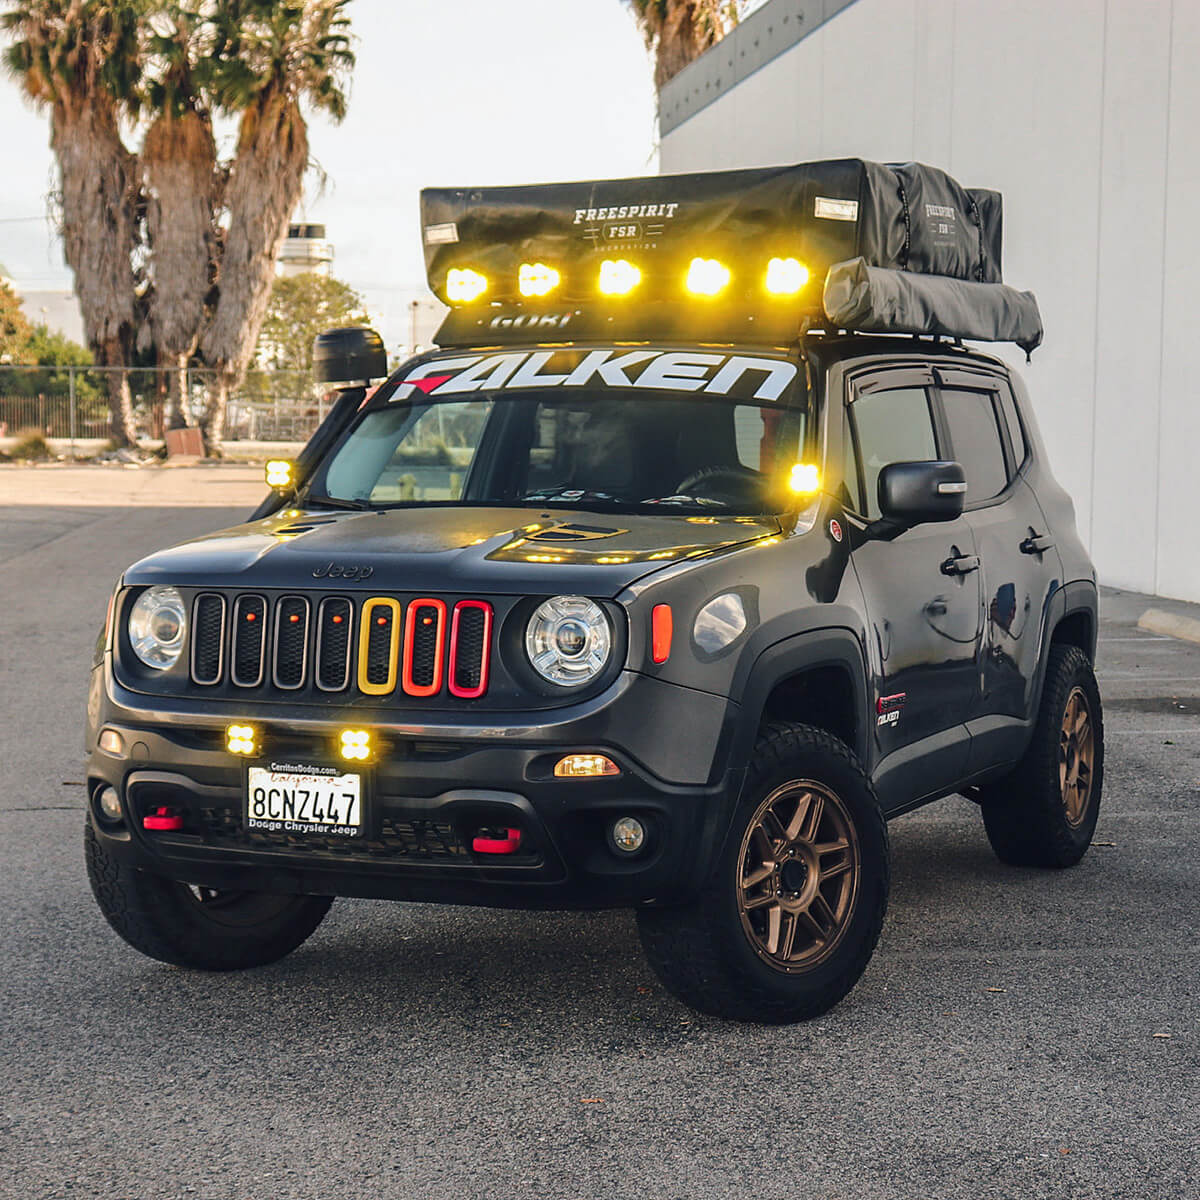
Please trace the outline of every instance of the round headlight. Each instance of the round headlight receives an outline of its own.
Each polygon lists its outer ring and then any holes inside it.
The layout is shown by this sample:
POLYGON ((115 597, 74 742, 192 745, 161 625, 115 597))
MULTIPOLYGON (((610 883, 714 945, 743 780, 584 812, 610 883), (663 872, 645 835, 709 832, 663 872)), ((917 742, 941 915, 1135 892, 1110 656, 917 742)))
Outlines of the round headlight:
POLYGON ((601 607, 589 599, 578 596, 558 596, 541 604, 530 619, 525 638, 527 654, 535 670, 547 681, 563 686, 580 686, 593 680, 606 666, 612 651, 612 633, 608 618, 601 607))
POLYGON ((182 597, 176 588, 168 586, 153 586, 143 593, 134 604, 129 617, 128 632, 132 648, 140 660, 148 666, 157 669, 167 669, 177 661, 184 645, 187 623, 186 611, 182 597))

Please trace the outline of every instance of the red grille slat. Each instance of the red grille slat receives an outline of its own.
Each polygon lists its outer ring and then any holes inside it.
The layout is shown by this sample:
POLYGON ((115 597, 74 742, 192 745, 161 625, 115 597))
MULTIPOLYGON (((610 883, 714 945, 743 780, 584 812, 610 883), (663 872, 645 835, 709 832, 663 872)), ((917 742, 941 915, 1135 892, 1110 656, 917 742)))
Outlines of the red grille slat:
MULTIPOLYGON (((455 605, 450 634, 449 679, 448 687, 451 694, 459 699, 475 699, 485 694, 488 686, 493 612, 491 605, 479 600, 463 600, 455 605), (463 613, 479 612, 482 617, 482 628, 478 635, 478 649, 472 645, 464 655, 465 629, 463 613)), ((466 621, 470 622, 472 618, 467 616, 466 621)))
POLYGON ((433 598, 422 598, 411 601, 408 605, 405 622, 401 681, 404 692, 415 697, 430 697, 441 691, 444 669, 445 633, 447 606, 443 601, 433 598))

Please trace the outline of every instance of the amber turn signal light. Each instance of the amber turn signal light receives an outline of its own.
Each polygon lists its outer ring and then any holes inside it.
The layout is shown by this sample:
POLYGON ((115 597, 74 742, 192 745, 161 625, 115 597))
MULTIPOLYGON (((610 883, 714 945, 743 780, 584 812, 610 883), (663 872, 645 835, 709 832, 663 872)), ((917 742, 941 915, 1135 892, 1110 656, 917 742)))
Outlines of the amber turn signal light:
POLYGON ((599 754, 577 753, 562 757, 553 768, 555 777, 575 778, 612 776, 621 774, 619 766, 607 756, 599 754))
POLYGON ((665 603, 653 607, 651 622, 651 651, 653 663, 660 664, 666 662, 670 655, 673 632, 673 616, 671 607, 665 603))

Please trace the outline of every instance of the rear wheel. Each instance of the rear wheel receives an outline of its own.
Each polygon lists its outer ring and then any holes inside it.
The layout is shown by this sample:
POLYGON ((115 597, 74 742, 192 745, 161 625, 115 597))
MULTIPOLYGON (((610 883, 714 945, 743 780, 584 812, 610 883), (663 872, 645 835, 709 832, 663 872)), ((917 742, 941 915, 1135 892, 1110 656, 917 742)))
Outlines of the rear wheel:
POLYGON ((805 725, 774 725, 761 735, 733 827, 712 878, 694 903, 684 907, 639 909, 639 932, 650 963, 667 989, 695 1009, 727 1018, 768 1023, 786 1023, 816 1017, 836 1004, 859 980, 878 939, 886 907, 889 877, 886 827, 868 778, 847 746, 823 731, 805 725))
POLYGON ((1098 689, 1090 661, 1078 647, 1057 644, 1051 648, 1039 713, 1028 750, 1011 774, 981 791, 982 814, 988 838, 999 859, 1012 865, 1064 868, 1078 864, 1090 844, 1098 817, 1103 779, 1104 754, 1102 708, 1098 689))
POLYGON ((85 829, 85 855, 89 881, 98 904, 109 924, 127 943, 148 956, 174 965, 211 970, 232 970, 269 964, 285 956, 307 939, 328 912, 333 898, 285 895, 248 891, 220 891, 170 880, 126 865, 107 853, 89 822, 85 829))

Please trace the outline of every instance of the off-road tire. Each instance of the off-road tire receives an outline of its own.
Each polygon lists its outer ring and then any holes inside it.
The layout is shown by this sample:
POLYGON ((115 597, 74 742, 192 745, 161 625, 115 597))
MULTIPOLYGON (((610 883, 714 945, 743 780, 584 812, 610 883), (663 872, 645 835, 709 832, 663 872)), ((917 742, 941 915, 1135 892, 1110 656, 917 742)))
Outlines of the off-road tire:
POLYGON ((1078 864, 1089 847, 1097 821, 1103 782, 1104 751, 1102 705, 1091 662, 1079 648, 1068 645, 1051 646, 1041 701, 1031 741, 1022 759, 1010 774, 979 791, 986 834, 997 857, 1006 864, 1025 867, 1065 868, 1078 864), (1092 758, 1089 795, 1083 812, 1072 822, 1060 776, 1060 746, 1068 703, 1077 691, 1083 694, 1092 728, 1092 758))
POLYGON ((88 821, 85 830, 85 857, 89 881, 98 905, 109 924, 129 945, 150 957, 173 965, 214 971, 233 970, 265 965, 280 959, 304 942, 320 924, 332 902, 331 897, 286 896, 252 892, 232 893, 201 893, 209 898, 202 900, 190 886, 126 865, 107 852, 88 821))
MULTIPOLYGON (((709 880, 691 904, 675 907, 648 907, 637 910, 639 934, 650 965, 667 990, 697 1011, 729 1019, 768 1024, 785 1024, 819 1017, 842 999, 859 980, 876 946, 886 911, 890 877, 887 828, 870 780, 850 748, 826 732, 803 724, 771 724, 762 729, 726 841, 709 880), (841 820, 855 846, 858 861, 854 897, 846 906, 839 934, 811 967, 797 966, 791 974, 772 965, 745 925, 744 866, 762 807, 790 786, 798 789, 807 784, 818 785, 837 801, 841 820)), ((769 888, 783 890, 782 882, 770 882, 769 888)))

